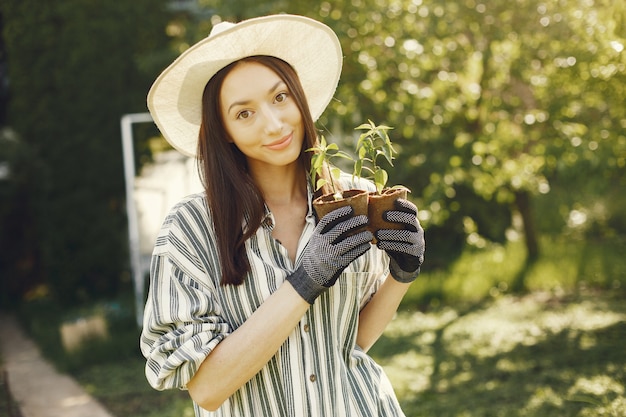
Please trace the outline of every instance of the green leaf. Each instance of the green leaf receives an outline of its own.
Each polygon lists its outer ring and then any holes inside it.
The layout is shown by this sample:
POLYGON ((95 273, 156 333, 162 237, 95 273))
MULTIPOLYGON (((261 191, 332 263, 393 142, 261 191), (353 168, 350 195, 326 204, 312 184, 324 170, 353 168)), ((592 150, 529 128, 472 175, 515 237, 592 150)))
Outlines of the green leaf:
POLYGON ((351 160, 353 159, 352 156, 347 153, 342 151, 338 151, 334 156, 339 157, 345 159, 351 160))
POLYGON ((380 193, 385 186, 387 182, 388 178, 388 174, 385 170, 379 169, 374 172, 374 180, 378 193, 380 193))
POLYGON ((365 123, 356 127, 355 130, 359 130, 370 129, 372 125, 365 123))
POLYGON ((361 159, 357 159, 355 162, 354 167, 354 176, 359 177, 361 176, 362 169, 363 165, 363 161, 361 159))
POLYGON ((316 186, 315 191, 316 191, 320 189, 329 182, 327 180, 323 178, 319 178, 316 184, 316 186))

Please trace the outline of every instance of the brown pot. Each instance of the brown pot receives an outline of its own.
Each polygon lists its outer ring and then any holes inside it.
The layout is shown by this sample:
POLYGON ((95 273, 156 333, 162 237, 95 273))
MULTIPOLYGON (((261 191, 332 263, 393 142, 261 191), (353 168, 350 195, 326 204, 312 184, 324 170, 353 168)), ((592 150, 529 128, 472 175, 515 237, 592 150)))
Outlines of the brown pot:
POLYGON ((326 194, 319 197, 313 201, 313 207, 317 214, 318 219, 320 219, 325 215, 338 208, 346 206, 352 206, 354 211, 354 215, 368 215, 368 192, 364 190, 352 189, 341 192, 343 198, 336 200, 333 194, 326 194))
MULTIPOLYGON (((404 188, 384 188, 380 195, 373 193, 369 193, 368 212, 369 223, 368 228, 372 233, 382 229, 401 229, 404 227, 398 223, 388 222, 383 219, 383 212, 396 209, 394 202, 399 198, 406 199, 407 195, 408 189, 404 188)), ((376 239, 374 238, 373 242, 375 243, 376 239)))

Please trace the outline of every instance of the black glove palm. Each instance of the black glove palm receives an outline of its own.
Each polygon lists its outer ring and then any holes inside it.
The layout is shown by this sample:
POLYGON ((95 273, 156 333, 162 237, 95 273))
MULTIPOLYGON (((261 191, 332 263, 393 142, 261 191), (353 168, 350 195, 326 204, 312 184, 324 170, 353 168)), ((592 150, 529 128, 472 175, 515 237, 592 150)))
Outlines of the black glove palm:
POLYGON ((376 231, 377 247, 386 251, 390 258, 390 272, 393 278, 399 282, 408 283, 414 281, 419 274, 421 265, 423 261, 425 248, 424 232, 417 218, 417 209, 415 205, 408 201, 403 199, 399 199, 395 201, 396 210, 386 211, 383 215, 383 219, 390 222, 401 224, 404 228, 400 230, 386 229, 376 231))

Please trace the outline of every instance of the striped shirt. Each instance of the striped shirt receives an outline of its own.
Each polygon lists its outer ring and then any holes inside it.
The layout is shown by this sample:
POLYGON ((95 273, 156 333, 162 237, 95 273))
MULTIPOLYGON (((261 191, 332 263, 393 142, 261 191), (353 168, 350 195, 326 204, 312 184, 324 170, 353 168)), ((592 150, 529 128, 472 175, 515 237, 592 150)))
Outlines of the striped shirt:
MULTIPOLYGON (((219 285, 221 275, 213 225, 204 194, 195 194, 184 199, 171 210, 158 235, 152 258, 150 284, 140 344, 147 361, 146 374, 149 383, 156 389, 184 388, 203 361, 219 343, 242 324, 284 281, 299 265, 302 252, 315 227, 309 195, 309 210, 293 266, 286 250, 272 235, 273 217, 268 210, 265 222, 246 243, 246 252, 252 268, 241 286, 219 285)), ((388 379, 381 367, 356 344, 359 311, 369 300, 388 273, 388 257, 374 246, 367 253, 356 260, 343 272, 336 284, 318 298, 270 361, 249 381, 237 391, 215 412, 206 411, 194 403, 196 417, 311 417, 404 416, 388 379)))

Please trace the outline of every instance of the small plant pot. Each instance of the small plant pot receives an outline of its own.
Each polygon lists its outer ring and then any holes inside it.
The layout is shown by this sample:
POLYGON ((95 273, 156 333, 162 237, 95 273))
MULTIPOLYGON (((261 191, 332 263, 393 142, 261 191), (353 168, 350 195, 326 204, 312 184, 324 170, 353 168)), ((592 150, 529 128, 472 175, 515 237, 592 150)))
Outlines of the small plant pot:
MULTIPOLYGON (((407 195, 408 189, 404 188, 384 188, 380 195, 375 193, 369 193, 368 212, 369 223, 368 228, 374 235, 376 231, 383 229, 401 229, 404 227, 398 223, 388 222, 383 219, 383 212, 396 209, 394 203, 399 198, 406 199, 407 195)), ((376 243, 376 238, 374 238, 373 243, 376 243)))
POLYGON ((313 207, 319 219, 330 212, 341 207, 348 206, 352 206, 355 215, 368 215, 368 192, 364 190, 352 189, 341 192, 343 198, 336 200, 333 194, 326 194, 319 197, 313 201, 313 207))

